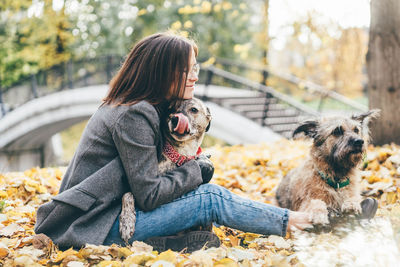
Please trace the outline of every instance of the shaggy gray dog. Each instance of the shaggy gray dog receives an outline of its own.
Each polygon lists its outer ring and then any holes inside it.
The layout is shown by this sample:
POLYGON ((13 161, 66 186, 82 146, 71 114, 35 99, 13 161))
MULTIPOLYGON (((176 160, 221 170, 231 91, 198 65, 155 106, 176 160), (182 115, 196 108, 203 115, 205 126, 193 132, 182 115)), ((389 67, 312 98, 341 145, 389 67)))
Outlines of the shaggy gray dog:
POLYGON ((299 167, 289 172, 282 180, 276 191, 276 197, 278 204, 282 207, 297 211, 302 211, 310 213, 312 222, 316 224, 329 224, 329 212, 333 211, 337 213, 361 213, 361 199, 360 182, 361 178, 358 167, 362 160, 369 139, 368 120, 379 115, 379 110, 372 110, 363 114, 350 117, 341 116, 329 117, 306 121, 296 128, 292 137, 302 134, 313 139, 313 142, 309 156, 299 167))

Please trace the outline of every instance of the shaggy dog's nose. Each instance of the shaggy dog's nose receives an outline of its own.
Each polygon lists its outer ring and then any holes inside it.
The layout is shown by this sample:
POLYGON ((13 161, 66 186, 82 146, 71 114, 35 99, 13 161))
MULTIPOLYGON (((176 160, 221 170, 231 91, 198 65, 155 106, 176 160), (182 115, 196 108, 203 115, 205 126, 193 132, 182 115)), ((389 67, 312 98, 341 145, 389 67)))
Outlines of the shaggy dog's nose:
POLYGON ((362 147, 363 143, 364 145, 364 140, 362 139, 355 139, 353 145, 356 147, 362 147))

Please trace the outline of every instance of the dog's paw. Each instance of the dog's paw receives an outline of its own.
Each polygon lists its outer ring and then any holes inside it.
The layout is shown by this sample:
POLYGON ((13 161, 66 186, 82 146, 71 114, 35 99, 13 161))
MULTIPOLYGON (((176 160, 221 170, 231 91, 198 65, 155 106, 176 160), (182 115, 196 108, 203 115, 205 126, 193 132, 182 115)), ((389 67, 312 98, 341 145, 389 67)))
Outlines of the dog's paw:
POLYGON ((320 210, 318 211, 314 211, 311 215, 311 220, 313 224, 318 225, 325 225, 329 224, 329 215, 328 210, 320 210))
POLYGON ((342 212, 346 214, 361 214, 362 211, 361 206, 359 202, 349 201, 347 201, 342 204, 342 212))
POLYGON ((321 224, 319 225, 324 225, 329 224, 329 215, 327 206, 325 202, 319 199, 313 199, 309 201, 311 202, 305 202, 303 208, 300 209, 311 214, 311 218, 312 224, 316 225, 321 224))
POLYGON ((136 213, 134 203, 134 199, 132 193, 127 193, 123 195, 122 204, 122 208, 121 213, 119 219, 120 220, 119 225, 119 229, 121 237, 128 244, 128 240, 133 236, 135 229, 136 217, 136 213))
POLYGON ((312 214, 312 223, 316 225, 325 225, 329 224, 329 221, 328 212, 322 212, 320 213, 316 213, 312 214))

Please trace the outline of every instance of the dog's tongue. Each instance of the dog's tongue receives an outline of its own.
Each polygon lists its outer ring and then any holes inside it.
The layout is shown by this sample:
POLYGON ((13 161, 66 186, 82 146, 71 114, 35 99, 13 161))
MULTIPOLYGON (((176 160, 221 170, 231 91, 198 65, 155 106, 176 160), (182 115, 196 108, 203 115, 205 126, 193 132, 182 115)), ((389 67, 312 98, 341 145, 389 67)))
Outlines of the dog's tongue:
POLYGON ((188 131, 189 125, 188 118, 184 115, 182 113, 178 113, 174 116, 178 117, 178 121, 177 125, 174 130, 176 132, 180 134, 183 134, 188 131))

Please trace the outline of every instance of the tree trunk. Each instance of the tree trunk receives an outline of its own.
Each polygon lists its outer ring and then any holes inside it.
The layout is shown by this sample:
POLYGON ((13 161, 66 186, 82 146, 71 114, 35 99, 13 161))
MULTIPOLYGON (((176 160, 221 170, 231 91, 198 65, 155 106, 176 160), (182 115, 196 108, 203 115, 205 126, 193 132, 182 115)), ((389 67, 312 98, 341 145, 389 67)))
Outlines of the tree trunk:
MULTIPOLYGON (((262 46, 262 63, 264 66, 268 66, 268 61, 269 39, 269 0, 264 0, 264 10, 262 26, 261 42, 262 46)), ((265 85, 268 85, 267 81, 269 73, 265 70, 264 69, 262 72, 262 79, 261 83, 265 85)))
POLYGON ((381 109, 381 116, 371 123, 371 131, 373 143, 379 145, 392 142, 400 144, 400 1, 396 0, 371 0, 371 18, 369 40, 369 44, 367 56, 367 66, 369 82, 368 88, 369 92, 369 108, 377 108, 381 109))

